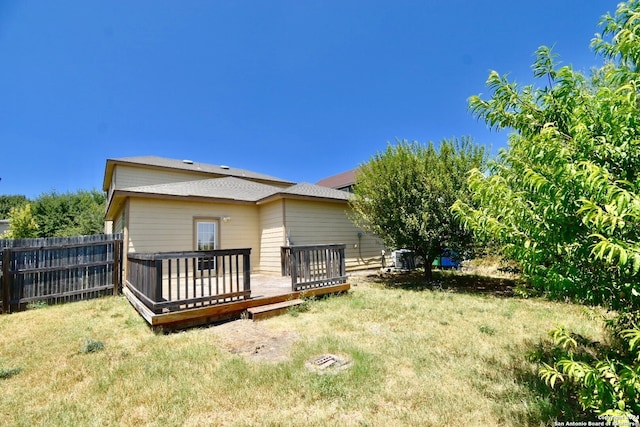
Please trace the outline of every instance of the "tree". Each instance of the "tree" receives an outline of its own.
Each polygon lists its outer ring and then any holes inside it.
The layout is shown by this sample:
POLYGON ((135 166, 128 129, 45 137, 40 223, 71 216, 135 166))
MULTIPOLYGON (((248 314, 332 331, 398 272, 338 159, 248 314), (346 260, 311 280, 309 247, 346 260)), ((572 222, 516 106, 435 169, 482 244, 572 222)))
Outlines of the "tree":
MULTIPOLYGON (((541 46, 534 67, 534 77, 545 78, 543 88, 521 87, 492 71, 487 82, 493 93, 490 101, 472 97, 469 105, 473 113, 494 128, 510 128, 514 130, 509 139, 509 146, 490 164, 488 176, 478 169, 471 174, 470 183, 478 209, 459 201, 454 208, 456 213, 471 229, 502 243, 507 254, 521 263, 526 277, 533 285, 553 296, 564 298, 568 297, 591 304, 604 304, 613 309, 639 309, 637 273, 640 268, 639 236, 640 202, 637 192, 640 188, 640 109, 638 104, 636 79, 640 76, 627 68, 608 63, 588 78, 567 66, 556 68, 551 50, 541 46)), ((594 46, 605 46, 597 39, 594 46)))
POLYGON ((75 193, 58 194, 54 191, 38 196, 33 203, 34 216, 39 226, 38 237, 73 236, 80 235, 101 234, 104 229, 105 193, 95 190, 89 191, 81 190, 75 193))
POLYGON ((471 234, 461 228, 449 210, 456 199, 467 200, 466 176, 469 170, 482 167, 485 160, 484 148, 473 144, 472 139, 464 138, 459 140, 442 141, 437 150, 432 142, 425 146, 415 142, 399 141, 394 145, 389 144, 385 152, 376 154, 357 171, 353 198, 350 202, 352 210, 352 220, 361 227, 382 239, 388 247, 410 249, 425 260, 425 275, 427 280, 431 279, 431 264, 446 248, 462 253, 470 242, 471 234))
POLYGON ((4 219, 8 218, 11 208, 24 206, 28 202, 27 198, 23 195, 0 195, 0 219, 4 219))
MULTIPOLYGON (((454 206, 455 213, 470 228, 503 244, 506 253, 521 263, 525 277, 536 287, 555 297, 568 298, 617 310, 626 318, 637 321, 640 302, 640 157, 640 1, 634 0, 619 5, 615 15, 603 17, 604 31, 591 42, 595 52, 604 56, 605 63, 588 77, 575 71, 569 66, 557 67, 554 55, 548 47, 539 47, 533 68, 535 77, 541 79, 542 87, 520 86, 495 72, 490 74, 487 84, 491 90, 491 99, 470 98, 470 111, 496 129, 513 129, 508 145, 490 165, 488 176, 478 169, 471 174, 470 182, 476 207, 459 200, 454 206)), ((556 380, 570 380, 578 384, 580 398, 584 407, 602 414, 627 416, 637 405, 640 395, 640 368, 636 359, 640 333, 634 322, 631 329, 613 331, 622 342, 616 355, 585 362, 575 360, 567 334, 555 332, 555 337, 568 351, 566 357, 542 370, 543 377, 553 386, 556 380), (629 351, 636 353, 630 358, 624 358, 629 351)))
POLYGON ((26 205, 11 208, 9 215, 10 223, 10 227, 4 235, 3 238, 10 239, 35 238, 38 233, 38 225, 36 222, 31 210, 31 206, 28 202, 26 205))

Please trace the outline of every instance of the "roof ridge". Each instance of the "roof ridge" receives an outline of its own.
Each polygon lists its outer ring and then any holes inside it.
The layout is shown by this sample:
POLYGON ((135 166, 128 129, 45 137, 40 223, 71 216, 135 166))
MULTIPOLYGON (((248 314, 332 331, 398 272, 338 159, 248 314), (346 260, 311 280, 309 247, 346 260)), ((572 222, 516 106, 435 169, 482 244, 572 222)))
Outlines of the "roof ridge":
POLYGON ((111 158, 107 159, 107 165, 103 187, 106 187, 108 182, 111 178, 110 171, 116 164, 123 164, 140 165, 160 168, 171 169, 204 174, 212 174, 220 176, 234 176, 243 179, 266 182, 271 182, 282 185, 291 185, 296 183, 291 181, 265 174, 237 168, 221 165, 215 165, 188 160, 188 161, 161 157, 159 156, 135 156, 133 157, 111 158))

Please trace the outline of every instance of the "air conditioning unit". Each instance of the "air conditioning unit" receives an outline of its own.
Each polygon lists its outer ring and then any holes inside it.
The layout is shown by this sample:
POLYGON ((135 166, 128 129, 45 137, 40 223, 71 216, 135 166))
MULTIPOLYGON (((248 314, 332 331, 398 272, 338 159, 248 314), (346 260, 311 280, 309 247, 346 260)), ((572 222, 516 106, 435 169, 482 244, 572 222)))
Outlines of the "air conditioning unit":
POLYGON ((394 268, 400 270, 411 270, 416 268, 415 253, 408 249, 400 249, 392 252, 392 260, 394 268))

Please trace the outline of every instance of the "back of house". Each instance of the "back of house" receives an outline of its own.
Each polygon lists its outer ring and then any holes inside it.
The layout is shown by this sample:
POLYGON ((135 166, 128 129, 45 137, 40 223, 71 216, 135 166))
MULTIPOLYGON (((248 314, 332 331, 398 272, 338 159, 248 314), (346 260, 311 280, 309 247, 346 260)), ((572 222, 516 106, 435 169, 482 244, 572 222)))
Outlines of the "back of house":
POLYGON ((294 245, 346 244, 346 267, 348 271, 381 267, 382 242, 358 228, 348 219, 350 193, 309 183, 298 183, 238 168, 150 156, 107 159, 103 188, 108 193, 105 232, 124 233, 124 256, 129 253, 251 248, 251 268, 254 273, 282 274, 282 247, 294 245))

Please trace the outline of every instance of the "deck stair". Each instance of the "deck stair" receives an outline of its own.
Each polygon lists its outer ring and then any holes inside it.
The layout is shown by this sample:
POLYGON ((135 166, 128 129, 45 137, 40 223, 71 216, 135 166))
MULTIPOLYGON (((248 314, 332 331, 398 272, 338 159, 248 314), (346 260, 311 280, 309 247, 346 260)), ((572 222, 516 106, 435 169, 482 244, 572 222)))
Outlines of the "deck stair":
POLYGON ((285 301, 266 305, 247 308, 247 312, 249 313, 249 317, 255 321, 265 319, 285 313, 291 307, 297 306, 302 304, 305 302, 301 299, 293 299, 285 301))

